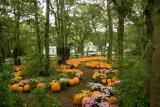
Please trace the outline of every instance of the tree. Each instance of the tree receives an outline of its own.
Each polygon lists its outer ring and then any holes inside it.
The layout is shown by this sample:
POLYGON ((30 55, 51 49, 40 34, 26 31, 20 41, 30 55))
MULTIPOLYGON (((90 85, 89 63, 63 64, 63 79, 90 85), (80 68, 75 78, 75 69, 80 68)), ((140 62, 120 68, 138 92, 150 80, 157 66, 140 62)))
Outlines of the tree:
POLYGON ((150 75, 150 107, 159 107, 160 105, 160 87, 159 83, 160 81, 160 65, 159 67, 160 59, 159 55, 160 53, 160 43, 159 45, 160 39, 159 40, 160 36, 160 18, 160 4, 159 0, 147 0, 148 3, 147 6, 145 14, 146 14, 147 36, 149 40, 148 45, 148 55, 149 59, 148 60, 148 64, 149 68, 148 68, 150 75))
POLYGON ((133 4, 133 1, 127 0, 112 0, 113 3, 116 11, 117 11, 118 17, 118 26, 117 31, 118 35, 117 40, 117 48, 118 58, 120 62, 124 62, 122 61, 123 59, 123 54, 124 46, 123 48, 124 34, 124 21, 129 12, 131 12, 131 8, 133 4))
POLYGON ((112 22, 111 9, 111 5, 110 7, 111 3, 109 0, 108 0, 107 5, 107 12, 108 18, 109 28, 109 32, 108 30, 109 34, 109 41, 108 54, 108 61, 111 62, 112 60, 112 43, 113 39, 112 41, 113 35, 113 26, 112 22))
POLYGON ((40 33, 39 23, 39 19, 38 15, 39 17, 38 12, 38 5, 37 0, 35 0, 33 1, 34 5, 34 10, 35 24, 35 29, 37 40, 37 48, 38 52, 40 52, 41 54, 42 50, 41 40, 40 33))
POLYGON ((15 46, 13 51, 14 63, 16 65, 20 65, 21 63, 20 56, 19 58, 20 54, 19 46, 19 42, 20 36, 19 38, 20 34, 20 24, 21 10, 22 7, 20 6, 22 6, 20 1, 17 0, 13 2, 13 9, 15 10, 13 10, 15 21, 15 25, 14 36, 15 46))
POLYGON ((50 62, 49 51, 49 13, 50 9, 49 6, 50 0, 46 0, 46 16, 45 29, 45 36, 44 34, 45 40, 45 70, 46 74, 45 72, 46 75, 49 69, 50 62))
POLYGON ((74 0, 66 0, 68 1, 64 0, 55 0, 54 2, 50 4, 50 6, 52 10, 51 12, 54 14, 55 22, 55 28, 54 26, 55 30, 53 30, 57 33, 55 33, 56 39, 57 50, 58 62, 60 64, 66 64, 66 60, 69 58, 70 46, 68 43, 68 38, 70 26, 71 22, 70 24, 69 13, 70 7, 74 4, 74 0))

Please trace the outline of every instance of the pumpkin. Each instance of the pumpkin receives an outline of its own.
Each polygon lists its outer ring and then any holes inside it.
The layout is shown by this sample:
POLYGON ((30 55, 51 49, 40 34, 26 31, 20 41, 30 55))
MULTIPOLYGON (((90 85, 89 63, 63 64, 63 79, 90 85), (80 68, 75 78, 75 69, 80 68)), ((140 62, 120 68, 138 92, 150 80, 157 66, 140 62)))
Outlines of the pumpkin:
POLYGON ((78 94, 77 93, 74 97, 74 103, 77 104, 81 104, 82 102, 82 96, 78 94))
POLYGON ((14 75, 16 77, 20 77, 22 73, 22 71, 17 71, 19 72, 15 72, 14 75))
POLYGON ((124 67, 128 67, 129 65, 127 62, 125 65, 124 63, 124 67))
POLYGON ((77 77, 72 78, 74 79, 76 85, 77 84, 79 83, 79 78, 77 77))
POLYGON ((19 72, 20 70, 21 69, 17 66, 16 68, 15 66, 15 72, 19 72))
POLYGON ((116 97, 114 96, 112 96, 107 100, 109 104, 114 104, 116 101, 116 97))
POLYGON ((54 92, 56 92, 60 90, 61 88, 60 84, 58 83, 60 82, 53 82, 51 86, 51 90, 54 92))
POLYGON ((106 84, 106 79, 101 79, 101 83, 104 84, 106 84))
POLYGON ((16 91, 18 90, 19 86, 20 85, 16 83, 16 84, 11 85, 10 89, 11 87, 11 90, 16 91))
POLYGON ((107 84, 111 83, 111 79, 107 79, 107 84))
POLYGON ((113 76, 111 79, 112 82, 114 82, 118 80, 116 76, 113 76))
POLYGON ((111 87, 115 84, 112 83, 108 83, 108 87, 111 87))
POLYGON ((37 88, 41 88, 44 89, 45 88, 45 84, 43 83, 38 83, 37 86, 37 88))
POLYGON ((30 90, 30 85, 24 85, 24 89, 22 89, 26 92, 30 90))
POLYGON ((90 98, 93 94, 93 92, 89 92, 88 95, 90 98))
POLYGON ((95 96, 101 93, 100 91, 94 91, 92 95, 93 96, 95 96))
POLYGON ((69 85, 71 86, 75 85, 75 80, 73 79, 69 79, 68 82, 69 85))
POLYGON ((23 87, 18 87, 18 91, 23 92, 23 87))

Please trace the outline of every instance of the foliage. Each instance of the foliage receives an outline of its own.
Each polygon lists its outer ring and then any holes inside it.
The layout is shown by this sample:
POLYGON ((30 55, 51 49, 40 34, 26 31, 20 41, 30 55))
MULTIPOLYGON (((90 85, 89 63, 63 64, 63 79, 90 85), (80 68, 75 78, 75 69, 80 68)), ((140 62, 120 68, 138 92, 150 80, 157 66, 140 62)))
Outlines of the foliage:
POLYGON ((12 67, 9 65, 3 65, 1 69, 0 67, 0 93, 1 91, 0 96, 0 103, 1 101, 0 106, 2 107, 6 107, 10 106, 8 102, 9 100, 7 99, 10 99, 10 91, 8 87, 8 86, 11 76, 12 67))
POLYGON ((46 93, 43 89, 37 88, 39 89, 34 89, 36 90, 32 91, 30 95, 28 95, 26 101, 25 99, 25 104, 29 106, 30 107, 60 107, 60 102, 56 99, 57 98, 52 95, 48 93, 46 93))
POLYGON ((132 65, 134 66, 130 66, 122 72, 121 78, 121 82, 120 85, 117 86, 119 98, 119 102, 120 106, 127 107, 148 107, 148 99, 146 93, 147 93, 147 89, 146 85, 147 85, 146 83, 148 79, 148 75, 146 69, 146 65, 142 64, 144 63, 137 62, 133 64, 132 65))
POLYGON ((25 71, 23 73, 24 76, 31 77, 36 77, 40 75, 40 71, 41 72, 44 70, 43 65, 43 55, 41 53, 37 52, 30 52, 24 59, 26 63, 25 62, 26 67, 25 71))

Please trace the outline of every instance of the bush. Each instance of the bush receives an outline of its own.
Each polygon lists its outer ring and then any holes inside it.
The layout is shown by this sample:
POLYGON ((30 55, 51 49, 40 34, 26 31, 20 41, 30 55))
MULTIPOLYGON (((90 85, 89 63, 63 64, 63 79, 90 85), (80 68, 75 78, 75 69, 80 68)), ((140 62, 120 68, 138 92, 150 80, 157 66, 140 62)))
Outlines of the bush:
POLYGON ((51 94, 46 93, 45 90, 38 88, 40 89, 36 88, 38 89, 33 90, 27 97, 25 101, 25 103, 27 106, 28 107, 60 107, 60 103, 57 99, 56 97, 51 94))
POLYGON ((30 92, 31 93, 14 92, 10 90, 9 86, 12 76, 13 69, 11 65, 4 65, 0 72, 0 107, 60 107, 60 104, 56 97, 55 97, 51 94, 45 92, 45 90, 41 89, 36 89, 30 92))
POLYGON ((42 71, 44 71, 44 69, 43 62, 44 64, 43 58, 43 54, 36 52, 32 52, 28 53, 28 54, 25 58, 25 62, 26 68, 24 73, 23 71, 23 75, 30 78, 32 77, 36 77, 39 76, 42 71))
POLYGON ((118 95, 120 107, 148 107, 149 102, 148 104, 147 89, 146 84, 148 80, 148 76, 147 72, 146 67, 143 63, 139 62, 134 65, 128 67, 128 68, 121 72, 121 83, 116 87, 119 91, 118 95))
POLYGON ((11 75, 12 67, 9 65, 3 65, 2 68, 0 68, 1 69, 0 74, 0 100, 1 104, 0 102, 0 107, 10 107, 9 103, 8 102, 10 98, 10 93, 9 95, 10 91, 8 85, 12 76, 11 75))

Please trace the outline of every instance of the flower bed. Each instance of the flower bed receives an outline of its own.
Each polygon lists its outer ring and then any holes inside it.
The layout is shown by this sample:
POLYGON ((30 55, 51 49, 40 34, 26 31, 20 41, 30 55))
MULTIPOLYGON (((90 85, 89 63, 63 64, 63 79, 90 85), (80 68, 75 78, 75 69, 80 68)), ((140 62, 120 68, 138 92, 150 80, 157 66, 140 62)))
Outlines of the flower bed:
POLYGON ((99 83, 89 83, 89 85, 91 88, 91 90, 82 90, 82 92, 80 93, 75 95, 74 98, 74 103, 78 105, 82 105, 82 107, 115 107, 116 99, 116 95, 115 97, 116 91, 115 92, 114 88, 110 87, 107 87, 99 83))
POLYGON ((21 92, 28 92, 33 89, 37 88, 41 88, 44 89, 48 88, 53 92, 57 92, 68 87, 69 86, 74 86, 78 84, 79 84, 80 80, 81 76, 82 78, 83 72, 81 70, 75 69, 71 69, 67 66, 64 65, 60 66, 58 70, 60 72, 56 72, 59 74, 57 74, 46 79, 47 78, 37 77, 39 78, 29 79, 24 78, 21 74, 22 74, 22 69, 18 67, 15 67, 14 73, 12 74, 14 74, 14 78, 12 79, 10 84, 9 85, 9 86, 12 91, 21 92), (66 70, 66 72, 63 71, 66 70), (52 81, 50 82, 47 81, 52 81))
POLYGON ((92 78, 94 81, 95 82, 105 84, 109 86, 113 86, 119 83, 120 82, 117 76, 115 75, 117 75, 117 71, 115 70, 101 69, 97 70, 95 70, 92 76, 92 78))

